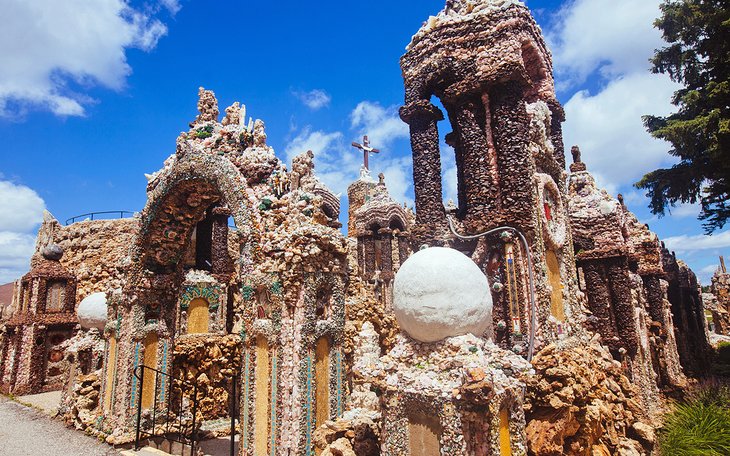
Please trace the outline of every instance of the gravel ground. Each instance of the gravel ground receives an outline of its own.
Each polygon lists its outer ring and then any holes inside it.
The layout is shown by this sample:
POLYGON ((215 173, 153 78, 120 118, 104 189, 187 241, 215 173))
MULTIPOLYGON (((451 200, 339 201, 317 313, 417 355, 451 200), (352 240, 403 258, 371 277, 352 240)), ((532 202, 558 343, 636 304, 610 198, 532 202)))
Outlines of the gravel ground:
POLYGON ((41 455, 56 456, 109 456, 121 454, 109 446, 78 431, 67 428, 60 422, 52 419, 33 409, 23 406, 0 395, 0 456, 37 456, 41 455))

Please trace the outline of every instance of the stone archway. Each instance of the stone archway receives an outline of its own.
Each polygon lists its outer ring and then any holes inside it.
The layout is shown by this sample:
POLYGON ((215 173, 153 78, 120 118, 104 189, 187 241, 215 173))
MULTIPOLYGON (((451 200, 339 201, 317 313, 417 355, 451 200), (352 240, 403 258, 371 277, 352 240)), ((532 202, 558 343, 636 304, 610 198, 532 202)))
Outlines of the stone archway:
MULTIPOLYGON (((145 344, 147 334, 152 333, 157 337, 158 359, 154 360, 159 371, 169 372, 174 364, 170 348, 177 332, 181 330, 179 301, 185 277, 182 259, 198 222, 209 215, 222 218, 227 228, 228 216, 235 221, 240 254, 231 259, 240 260, 241 273, 248 274, 257 241, 253 227, 253 211, 245 178, 235 166, 225 157, 204 152, 190 151, 174 158, 149 184, 147 204, 139 216, 139 232, 130 253, 131 262, 128 267, 127 284, 121 299, 127 303, 121 306, 123 314, 119 320, 118 338, 113 348, 118 359, 117 366, 137 366, 143 362, 137 348, 145 344), (216 208, 225 208, 225 214, 212 211, 216 208)), ((120 374, 112 392, 115 398, 131 403, 142 394, 144 407, 152 401, 142 392, 137 391, 131 370, 120 374)), ((125 426, 132 421, 133 407, 112 407, 113 424, 125 426)), ((240 279, 234 275, 235 268, 231 268, 213 278, 227 285, 240 279)), ((213 302, 209 300, 209 310, 213 310, 213 302)), ((228 254, 228 246, 226 241, 224 253, 228 254)))
POLYGON ((165 269, 177 263, 184 252, 185 243, 189 240, 194 227, 211 205, 217 203, 228 208, 234 221, 241 240, 243 250, 244 244, 255 243, 251 209, 252 205, 248 198, 248 185, 238 169, 225 157, 204 153, 192 153, 179 160, 159 177, 154 189, 148 194, 148 202, 141 214, 140 231, 136 244, 132 261, 147 269, 165 269))

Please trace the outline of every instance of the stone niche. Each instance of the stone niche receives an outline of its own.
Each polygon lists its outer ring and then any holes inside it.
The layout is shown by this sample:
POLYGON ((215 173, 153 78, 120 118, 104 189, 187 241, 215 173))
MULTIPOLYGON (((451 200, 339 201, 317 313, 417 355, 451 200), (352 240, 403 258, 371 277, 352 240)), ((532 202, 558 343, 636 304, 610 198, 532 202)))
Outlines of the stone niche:
POLYGON ((207 334, 216 334, 221 335, 226 333, 227 323, 227 286, 218 282, 215 278, 206 271, 196 270, 189 270, 186 275, 185 280, 181 287, 181 294, 178 307, 177 325, 178 337, 190 335, 207 334))
POLYGON ((522 405, 524 398, 524 383, 515 377, 516 372, 529 372, 530 366, 524 359, 510 352, 502 350, 491 342, 470 334, 450 338, 434 343, 421 343, 401 333, 392 350, 373 364, 355 363, 355 373, 368 379, 380 396, 383 427, 382 434, 382 456, 437 456, 455 454, 471 456, 494 455, 526 455, 525 419, 522 405))

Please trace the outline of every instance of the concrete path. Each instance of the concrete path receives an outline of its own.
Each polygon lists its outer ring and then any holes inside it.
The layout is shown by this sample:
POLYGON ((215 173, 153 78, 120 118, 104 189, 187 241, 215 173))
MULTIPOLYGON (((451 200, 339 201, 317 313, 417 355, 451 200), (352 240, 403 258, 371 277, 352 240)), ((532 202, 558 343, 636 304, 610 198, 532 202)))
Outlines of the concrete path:
POLYGON ((0 396, 0 456, 37 456, 41 455, 54 456, 118 456, 120 453, 103 443, 80 432, 65 427, 61 422, 54 420, 39 412, 10 400, 4 396, 0 396))
POLYGON ((16 397, 17 401, 23 404, 29 405, 33 407, 41 410, 48 415, 55 416, 59 407, 62 395, 62 391, 54 391, 50 392, 16 397))

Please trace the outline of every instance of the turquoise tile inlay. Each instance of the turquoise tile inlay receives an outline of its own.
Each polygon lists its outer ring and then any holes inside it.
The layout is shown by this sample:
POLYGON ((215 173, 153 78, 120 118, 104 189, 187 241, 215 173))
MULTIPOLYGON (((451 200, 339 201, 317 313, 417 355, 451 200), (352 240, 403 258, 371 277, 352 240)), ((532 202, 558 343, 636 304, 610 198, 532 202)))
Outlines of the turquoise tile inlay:
POLYGON ((134 373, 139 365, 139 356, 140 344, 138 341, 135 345, 135 349, 133 369, 131 394, 130 408, 134 408, 136 404, 137 384, 137 377, 134 373))
MULTIPOLYGON (((250 357, 249 352, 246 348, 244 351, 244 369, 243 380, 244 384, 243 399, 243 415, 242 444, 244 450, 248 449, 249 441, 248 437, 249 435, 249 399, 250 377, 250 357)), ((246 454, 246 451, 243 452, 246 454)))
POLYGON ((343 404, 342 399, 343 395, 342 390, 343 379, 342 366, 342 356, 340 350, 337 350, 335 354, 336 374, 336 385, 337 417, 341 417, 343 413, 343 404))
POLYGON ((305 410, 306 416, 306 425, 305 429, 306 441, 305 456, 312 456, 312 448, 313 406, 313 399, 312 395, 313 387, 313 373, 311 356, 307 356, 305 360, 307 377, 305 394, 306 394, 305 410))
POLYGON ((276 352, 272 355, 271 376, 271 387, 270 410, 271 417, 270 418, 271 425, 270 426, 270 456, 276 456, 276 442, 277 420, 276 408, 277 402, 277 388, 278 384, 277 377, 277 357, 276 352))

